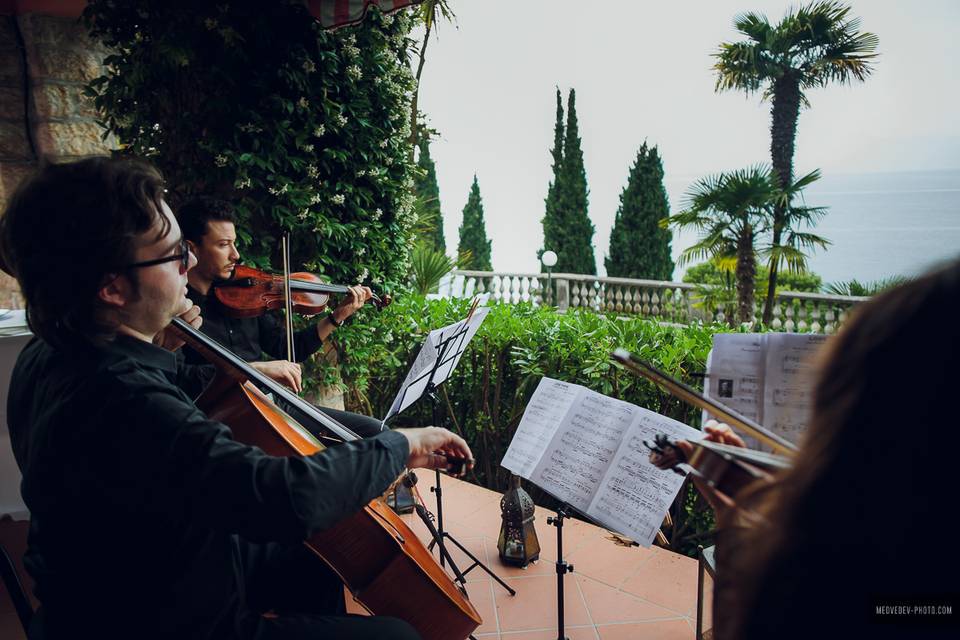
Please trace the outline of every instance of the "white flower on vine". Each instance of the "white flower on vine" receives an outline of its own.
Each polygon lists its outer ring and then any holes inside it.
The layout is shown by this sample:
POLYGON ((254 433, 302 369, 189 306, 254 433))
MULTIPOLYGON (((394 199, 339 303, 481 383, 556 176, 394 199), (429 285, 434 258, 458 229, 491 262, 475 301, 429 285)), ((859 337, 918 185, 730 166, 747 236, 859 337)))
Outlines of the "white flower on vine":
POLYGON ((382 18, 382 22, 384 26, 391 26, 394 20, 393 16, 389 15, 384 15, 382 18))
POLYGON ((288 189, 288 184, 284 184, 279 187, 269 187, 268 192, 275 196, 281 195, 282 194, 287 193, 288 189))
POLYGON ((302 66, 303 70, 307 73, 312 73, 316 70, 316 66, 312 60, 307 59, 303 62, 302 66))
POLYGON ((358 282, 362 282, 368 278, 369 274, 369 270, 365 267, 360 274, 358 276, 358 282))
POLYGON ((298 214, 298 218, 302 221, 306 219, 310 211, 306 208, 304 208, 300 210, 298 214))
POLYGON ((322 199, 319 193, 315 193, 311 198, 310 200, 310 204, 313 205, 319 204, 322 200, 322 199))
POLYGON ((214 159, 215 165, 218 167, 223 167, 227 165, 228 159, 225 155, 221 154, 217 154, 214 159))
POLYGON ((373 82, 375 86, 379 86, 383 82, 383 78, 380 76, 375 76, 373 82))
POLYGON ((360 177, 364 177, 367 173, 368 172, 364 169, 361 169, 356 172, 356 176, 359 178, 360 177))
POLYGON ((343 41, 346 46, 352 46, 356 44, 356 37, 354 34, 350 34, 343 38, 343 41))
POLYGON ((307 175, 311 178, 315 178, 319 176, 319 171, 317 167, 312 164, 308 164, 306 170, 307 175))
POLYGON ((344 126, 348 123, 348 119, 342 114, 336 114, 335 118, 338 125, 342 127, 343 126, 344 126))
POLYGON ((382 216, 383 212, 381 208, 377 208, 371 216, 374 221, 379 220, 382 216))
POLYGON ((361 237, 365 237, 368 235, 369 231, 370 230, 366 227, 362 227, 364 228, 361 228, 359 234, 360 232, 361 237))
POLYGON ((239 189, 251 188, 251 182, 250 178, 245 178, 240 180, 235 181, 235 187, 239 189))
POLYGON ((332 203, 339 205, 344 203, 345 201, 345 196, 342 194, 337 194, 335 195, 334 195, 330 198, 332 203))
POLYGON ((394 162, 394 161, 393 157, 389 157, 385 158, 384 162, 387 166, 391 166, 394 162))
POLYGON ((355 80, 360 80, 363 76, 362 70, 359 66, 354 64, 346 68, 346 74, 355 80))
POLYGON ((314 145, 310 144, 309 144, 301 146, 304 152, 311 153, 314 151, 314 145))
POLYGON ((379 147, 381 148, 385 148, 389 145, 389 141, 388 139, 384 139, 379 142, 379 147))
POLYGON ((357 250, 357 255, 360 256, 364 255, 366 252, 366 248, 364 247, 362 247, 357 250))
POLYGON ((358 57, 361 52, 359 48, 351 44, 346 44, 343 48, 344 53, 350 58, 354 58, 358 57))
POLYGON ((316 127, 313 132, 313 135, 318 138, 323 136, 325 132, 325 128, 323 124, 321 124, 316 127))
POLYGON ((298 100, 297 104, 300 108, 305 109, 309 108, 309 102, 306 97, 302 97, 298 100))

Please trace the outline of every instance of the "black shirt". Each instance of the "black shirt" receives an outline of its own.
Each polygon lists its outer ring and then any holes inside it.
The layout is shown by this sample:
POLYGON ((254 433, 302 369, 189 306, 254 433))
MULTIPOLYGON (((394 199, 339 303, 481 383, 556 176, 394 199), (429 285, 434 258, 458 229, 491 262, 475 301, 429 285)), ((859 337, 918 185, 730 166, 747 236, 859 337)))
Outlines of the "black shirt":
MULTIPOLYGON (((249 362, 267 359, 286 359, 286 339, 283 325, 274 313, 267 313, 251 318, 231 318, 224 306, 213 296, 205 296, 188 285, 188 296, 200 309, 203 320, 200 330, 240 357, 249 362)), ((314 324, 294 333, 294 348, 296 360, 302 363, 323 345, 314 324)), ((207 362, 202 356, 188 347, 184 347, 187 364, 199 364, 207 362)))
POLYGON ((243 602, 237 536, 256 541, 303 541, 311 532, 327 528, 383 492, 402 470, 408 454, 407 440, 395 431, 339 446, 308 457, 272 457, 255 448, 234 441, 227 426, 208 419, 174 383, 178 371, 173 353, 125 336, 104 347, 85 347, 64 353, 35 338, 24 348, 13 371, 8 400, 8 420, 15 456, 23 474, 22 495, 32 515, 26 565, 34 579, 48 637, 112 637, 131 631, 128 637, 228 638, 243 602))

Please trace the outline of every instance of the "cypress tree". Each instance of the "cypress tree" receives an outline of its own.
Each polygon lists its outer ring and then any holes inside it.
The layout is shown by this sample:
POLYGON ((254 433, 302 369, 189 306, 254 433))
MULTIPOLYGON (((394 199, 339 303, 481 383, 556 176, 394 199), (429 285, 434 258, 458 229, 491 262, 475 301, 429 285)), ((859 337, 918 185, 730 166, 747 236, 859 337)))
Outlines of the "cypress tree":
POLYGON ((466 251, 470 251, 470 261, 462 267, 467 270, 492 271, 491 256, 491 241, 487 239, 485 228, 483 208, 478 181, 475 174, 468 201, 463 210, 463 219, 459 231, 458 253, 462 254, 466 251))
POLYGON ((563 156, 559 181, 554 187, 557 192, 558 226, 554 232, 559 238, 556 247, 551 247, 558 255, 558 263, 553 269, 557 272, 563 272, 596 275, 596 264, 592 243, 595 229, 588 216, 588 191, 575 106, 575 90, 571 89, 568 97, 566 129, 564 139, 563 156))
POLYGON ((435 164, 430 155, 429 148, 429 141, 425 135, 419 142, 419 156, 417 165, 420 172, 416 179, 415 189, 417 198, 421 202, 424 212, 431 214, 432 230, 422 238, 432 248, 444 253, 446 252, 443 224, 439 195, 439 189, 436 177, 435 164))
POLYGON ((671 280, 674 264, 671 257, 671 232, 660 227, 659 221, 669 216, 669 204, 663 182, 664 171, 656 146, 650 147, 644 142, 630 171, 628 181, 620 196, 620 203, 610 238, 609 255, 605 260, 607 276, 660 280, 671 280))
MULTIPOLYGON (((554 144, 551 154, 553 162, 552 167, 553 176, 548 188, 548 192, 545 202, 545 214, 542 220, 544 239, 543 247, 537 253, 538 261, 545 250, 557 251, 560 241, 559 228, 560 230, 559 214, 557 206, 557 191, 559 183, 563 157, 564 129, 564 114, 560 90, 556 88, 556 115, 554 144)), ((541 263, 541 270, 545 269, 541 263)))

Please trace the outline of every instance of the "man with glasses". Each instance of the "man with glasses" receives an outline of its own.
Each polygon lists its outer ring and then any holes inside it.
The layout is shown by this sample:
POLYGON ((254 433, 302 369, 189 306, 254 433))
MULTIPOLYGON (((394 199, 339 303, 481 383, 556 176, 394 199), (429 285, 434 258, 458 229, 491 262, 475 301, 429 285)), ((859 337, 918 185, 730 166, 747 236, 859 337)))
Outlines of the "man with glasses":
POLYGON ((150 165, 128 160, 97 158, 45 167, 19 187, 0 222, 0 254, 4 268, 17 278, 26 301, 28 321, 36 336, 22 351, 13 372, 6 410, 14 453, 23 476, 21 491, 32 518, 25 562, 41 606, 31 625, 30 638, 284 638, 329 637, 413 639, 418 635, 405 623, 394 618, 344 616, 342 584, 300 541, 350 515, 385 490, 406 466, 447 467, 447 456, 471 458, 464 440, 440 428, 394 430, 305 457, 279 458, 234 441, 228 426, 209 420, 175 384, 176 356, 152 342, 173 318, 188 311, 187 274, 195 262, 165 201, 160 175, 150 165))

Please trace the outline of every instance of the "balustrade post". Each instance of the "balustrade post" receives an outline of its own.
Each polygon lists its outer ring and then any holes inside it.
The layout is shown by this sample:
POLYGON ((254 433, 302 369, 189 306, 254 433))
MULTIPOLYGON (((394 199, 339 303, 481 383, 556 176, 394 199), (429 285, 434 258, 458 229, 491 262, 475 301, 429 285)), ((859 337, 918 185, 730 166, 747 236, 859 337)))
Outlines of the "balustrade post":
POLYGON ((555 295, 555 305, 558 311, 565 312, 570 306, 570 282, 568 279, 553 277, 553 285, 554 291, 550 292, 555 295))

